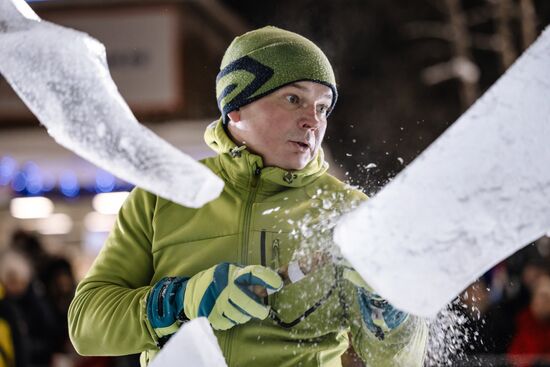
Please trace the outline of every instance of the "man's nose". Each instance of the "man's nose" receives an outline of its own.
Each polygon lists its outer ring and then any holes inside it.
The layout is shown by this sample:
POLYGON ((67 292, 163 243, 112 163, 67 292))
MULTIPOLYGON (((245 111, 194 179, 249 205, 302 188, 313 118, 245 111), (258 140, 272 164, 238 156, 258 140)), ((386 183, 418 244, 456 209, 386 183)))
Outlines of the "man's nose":
POLYGON ((320 123, 320 118, 318 114, 317 115, 316 107, 314 106, 308 105, 303 107, 303 114, 300 121, 300 127, 306 129, 317 129, 320 123))

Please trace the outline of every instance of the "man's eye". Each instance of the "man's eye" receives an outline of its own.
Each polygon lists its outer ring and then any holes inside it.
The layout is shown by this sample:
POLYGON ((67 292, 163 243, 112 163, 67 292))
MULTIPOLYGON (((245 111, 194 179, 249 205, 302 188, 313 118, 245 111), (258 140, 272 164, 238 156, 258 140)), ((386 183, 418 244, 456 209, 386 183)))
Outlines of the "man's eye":
POLYGON ((294 95, 287 95, 286 97, 287 101, 291 103, 292 104, 299 104, 300 101, 298 96, 294 95))
POLYGON ((317 108, 317 112, 321 114, 327 114, 329 109, 329 106, 325 105, 319 105, 317 108))

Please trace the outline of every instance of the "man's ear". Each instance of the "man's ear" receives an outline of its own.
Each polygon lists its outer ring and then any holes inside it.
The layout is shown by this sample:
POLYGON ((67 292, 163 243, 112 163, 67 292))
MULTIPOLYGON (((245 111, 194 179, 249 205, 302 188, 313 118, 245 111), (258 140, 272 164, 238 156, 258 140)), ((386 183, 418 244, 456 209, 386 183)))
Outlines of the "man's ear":
POLYGON ((240 113, 239 109, 232 111, 227 114, 228 116, 232 122, 239 122, 241 119, 240 113))

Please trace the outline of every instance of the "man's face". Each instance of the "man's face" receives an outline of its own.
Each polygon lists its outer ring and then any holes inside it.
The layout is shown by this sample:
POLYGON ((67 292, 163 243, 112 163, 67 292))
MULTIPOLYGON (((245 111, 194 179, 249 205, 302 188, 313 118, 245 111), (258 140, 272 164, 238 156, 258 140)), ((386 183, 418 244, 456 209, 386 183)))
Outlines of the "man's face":
POLYGON ((332 99, 332 90, 326 86, 315 82, 303 81, 285 86, 262 98, 228 114, 230 118, 229 129, 234 141, 238 144, 245 144, 251 152, 262 156, 265 166, 275 166, 289 170, 299 170, 303 168, 314 158, 318 151, 325 134, 327 122, 326 118, 332 99))
POLYGON ((535 285, 532 299, 530 307, 536 319, 542 322, 550 322, 550 275, 542 275, 538 280, 535 285))

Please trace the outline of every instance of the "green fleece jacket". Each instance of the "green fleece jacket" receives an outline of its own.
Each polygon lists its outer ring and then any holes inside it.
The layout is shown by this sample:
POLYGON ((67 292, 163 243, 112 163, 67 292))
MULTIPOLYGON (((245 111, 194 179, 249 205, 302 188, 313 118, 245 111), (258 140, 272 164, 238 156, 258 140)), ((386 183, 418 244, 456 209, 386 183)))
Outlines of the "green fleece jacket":
MULTIPOLYGON (((225 187, 220 197, 198 209, 184 207, 140 189, 133 190, 121 209, 114 228, 86 277, 79 285, 69 310, 69 333, 76 350, 82 355, 119 355, 141 353, 142 366, 147 364, 159 350, 157 337, 147 321, 145 307, 148 294, 155 283, 165 276, 191 276, 219 263, 261 264, 278 270, 297 257, 314 258, 315 254, 332 249, 331 230, 338 216, 366 198, 364 194, 347 186, 328 174, 322 151, 303 170, 290 172, 274 167, 263 167, 262 158, 234 144, 226 134, 221 123, 210 124, 205 134, 205 141, 219 154, 202 162, 225 181, 225 187)), ((226 331, 215 331, 228 366, 341 366, 341 354, 349 347, 348 332, 359 355, 371 366, 421 366, 426 342, 426 324, 413 316, 381 342, 362 325, 353 287, 341 279, 336 265, 325 265, 313 271, 303 280, 286 286, 267 300, 272 309, 271 316, 264 321, 254 320, 226 331)))

